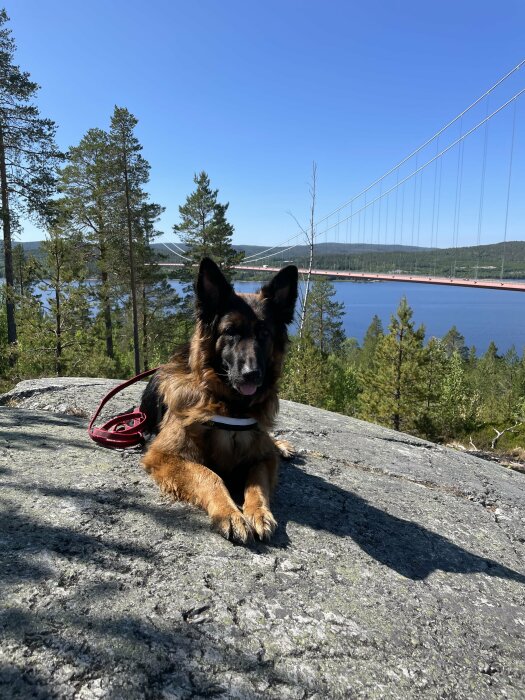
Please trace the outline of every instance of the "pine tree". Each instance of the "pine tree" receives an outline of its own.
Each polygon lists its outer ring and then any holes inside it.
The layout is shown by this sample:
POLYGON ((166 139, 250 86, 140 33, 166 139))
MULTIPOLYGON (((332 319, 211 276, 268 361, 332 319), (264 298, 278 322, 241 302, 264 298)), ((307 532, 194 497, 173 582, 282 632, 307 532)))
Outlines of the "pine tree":
POLYGON ((41 244, 42 259, 38 264, 39 281, 38 288, 43 294, 41 324, 34 329, 39 328, 41 335, 39 343, 40 351, 52 357, 54 373, 59 376, 67 373, 66 367, 82 366, 81 359, 85 349, 81 343, 82 332, 90 326, 88 292, 83 283, 87 270, 83 256, 78 254, 81 247, 78 234, 71 235, 60 218, 56 218, 48 232, 46 240, 41 244))
POLYGON ((118 271, 121 266, 122 242, 117 235, 116 214, 117 196, 119 189, 108 134, 101 129, 90 129, 77 146, 70 148, 68 155, 68 163, 60 172, 60 187, 63 197, 63 205, 69 220, 69 226, 80 234, 88 246, 98 279, 91 287, 99 312, 103 316, 106 353, 109 358, 114 359, 112 299, 115 283, 118 277, 118 271))
POLYGON ((27 256, 22 244, 16 244, 13 248, 13 266, 15 289, 17 294, 21 297, 29 295, 32 287, 36 279, 36 272, 37 264, 35 258, 31 255, 27 256))
POLYGON ((317 280, 312 284, 306 305, 304 323, 304 330, 323 354, 338 352, 345 338, 343 326, 344 310, 344 304, 337 302, 333 299, 336 293, 333 283, 327 280, 317 280))
POLYGON ((152 249, 152 242, 160 233, 155 226, 163 210, 158 204, 146 203, 142 208, 137 227, 139 238, 136 246, 137 254, 137 281, 139 292, 139 310, 143 367, 146 371, 153 363, 157 364, 165 360, 172 354, 174 346, 181 340, 178 336, 181 311, 181 300, 178 294, 170 285, 158 264, 160 255, 152 249))
POLYGON ((134 366, 136 375, 141 371, 137 287, 137 276, 135 244, 140 235, 138 228, 140 214, 147 198, 143 186, 148 182, 150 166, 141 154, 142 147, 134 133, 138 121, 127 109, 116 106, 112 115, 109 141, 118 191, 118 216, 115 224, 118 236, 126 251, 127 257, 126 276, 129 281, 129 292, 131 301, 134 366))
POLYGON ((289 400, 314 406, 322 406, 326 398, 328 390, 326 368, 326 359, 314 341, 305 333, 301 339, 294 338, 291 344, 284 367, 281 383, 281 393, 282 397, 289 400))
POLYGON ((374 315, 364 337, 359 360, 361 371, 369 369, 373 361, 378 344, 384 333, 381 319, 376 315, 374 315))
POLYGON ((421 377, 422 383, 421 412, 416 421, 416 426, 419 433, 432 440, 437 439, 439 430, 436 414, 442 391, 442 387, 447 363, 447 353, 442 341, 432 336, 423 351, 423 360, 421 377))
POLYGON ((437 420, 442 439, 447 440, 474 429, 477 421, 479 402, 479 398, 471 389, 468 384, 465 371, 464 362, 459 351, 455 350, 447 361, 438 404, 436 411, 437 420))
POLYGON ((361 390, 357 370, 346 361, 344 355, 336 354, 332 354, 327 357, 324 370, 326 378, 327 388, 326 395, 321 406, 328 410, 334 411, 348 415, 356 415, 357 410, 358 398, 361 390))
POLYGON ((194 175, 194 181, 197 187, 187 198, 185 203, 179 207, 181 222, 173 227, 174 231, 186 246, 186 255, 189 259, 184 268, 184 279, 189 280, 193 279, 195 272, 193 268, 197 265, 203 257, 212 257, 228 279, 231 277, 232 267, 240 263, 244 257, 244 253, 235 251, 232 245, 233 226, 226 221, 226 214, 229 204, 221 204, 217 202, 218 189, 212 190, 207 172, 202 171, 199 175, 194 175))
POLYGON ((469 356, 469 349, 465 344, 465 337, 460 333, 454 324, 442 339, 442 345, 448 357, 451 357, 454 352, 459 352, 462 359, 466 360, 469 356))
POLYGON ((36 216, 41 219, 46 217, 48 201, 55 190, 55 168, 60 155, 54 142, 55 126, 51 120, 40 117, 39 112, 33 101, 39 86, 29 78, 29 74, 13 63, 16 48, 10 29, 6 26, 9 19, 3 8, 0 12, 0 175, 1 213, 3 232, 6 286, 7 342, 14 345, 17 340, 17 334, 15 314, 12 233, 20 215, 36 216))
POLYGON ((481 405, 481 417, 485 422, 496 423, 502 420, 501 408, 500 403, 503 392, 504 360, 499 356, 497 347, 493 341, 491 341, 485 353, 478 361, 476 370, 473 376, 473 382, 475 391, 479 394, 481 405))
POLYGON ((366 419, 381 423, 397 430, 414 430, 417 419, 421 414, 422 383, 424 327, 415 330, 412 320, 413 312, 404 297, 397 310, 397 315, 391 317, 388 334, 380 339, 371 368, 362 374, 361 381, 364 388, 360 398, 360 415, 366 419))

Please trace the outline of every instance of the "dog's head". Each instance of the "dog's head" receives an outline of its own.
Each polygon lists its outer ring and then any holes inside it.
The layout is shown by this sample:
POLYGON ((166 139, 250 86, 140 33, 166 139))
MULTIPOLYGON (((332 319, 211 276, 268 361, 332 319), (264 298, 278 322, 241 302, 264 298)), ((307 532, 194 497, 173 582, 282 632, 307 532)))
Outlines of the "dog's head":
POLYGON ((297 266, 288 266, 281 270, 255 294, 237 294, 214 262, 206 257, 201 263, 195 287, 197 319, 209 342, 209 351, 207 361, 221 380, 239 396, 253 398, 274 385, 279 376, 287 340, 287 325, 292 322, 297 295, 298 275, 297 266))

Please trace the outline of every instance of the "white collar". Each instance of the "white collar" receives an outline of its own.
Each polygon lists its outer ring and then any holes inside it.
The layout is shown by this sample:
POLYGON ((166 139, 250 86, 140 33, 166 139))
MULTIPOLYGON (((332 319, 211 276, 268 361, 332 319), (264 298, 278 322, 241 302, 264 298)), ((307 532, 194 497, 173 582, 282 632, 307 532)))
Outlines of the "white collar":
POLYGON ((209 418, 214 423, 219 423, 219 424, 243 428, 254 426, 259 422, 254 418, 236 418, 218 415, 214 415, 209 418))

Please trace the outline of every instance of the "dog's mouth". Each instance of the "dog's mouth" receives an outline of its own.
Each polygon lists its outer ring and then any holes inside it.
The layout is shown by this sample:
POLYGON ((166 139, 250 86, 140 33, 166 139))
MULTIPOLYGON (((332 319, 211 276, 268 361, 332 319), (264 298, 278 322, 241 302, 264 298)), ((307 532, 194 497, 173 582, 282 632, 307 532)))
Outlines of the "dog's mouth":
POLYGON ((238 392, 244 396, 253 396, 256 392, 258 388, 258 384, 250 383, 239 384, 239 385, 235 387, 238 392))

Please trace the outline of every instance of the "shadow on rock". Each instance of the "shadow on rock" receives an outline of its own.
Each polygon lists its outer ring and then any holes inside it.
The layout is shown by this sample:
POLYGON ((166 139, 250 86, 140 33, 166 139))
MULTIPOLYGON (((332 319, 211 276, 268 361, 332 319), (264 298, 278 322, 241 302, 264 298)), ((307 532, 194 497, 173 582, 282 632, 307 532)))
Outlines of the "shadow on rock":
MULTIPOLYGON (((102 616, 91 610, 89 603, 96 603, 97 591, 78 589, 65 606, 56 603, 44 610, 30 611, 14 606, 0 612, 0 629, 6 642, 17 645, 21 642, 29 651, 33 668, 18 668, 23 662, 0 668, 0 695, 3 687, 7 693, 1 697, 65 697, 70 691, 84 687, 85 697, 131 698, 161 698, 230 697, 230 685, 233 679, 237 688, 236 697, 264 697, 256 691, 260 681, 265 689, 272 685, 297 688, 298 679, 282 668, 276 668, 272 660, 266 663, 260 658, 265 648, 254 649, 251 653, 242 649, 242 640, 248 633, 238 627, 228 630, 230 639, 224 640, 224 630, 215 624, 212 613, 197 623, 186 622, 184 610, 168 619, 155 615, 146 619, 135 610, 125 614, 112 612, 112 595, 120 595, 116 587, 108 592, 106 586, 107 613, 102 616), (55 671, 48 670, 45 662, 51 655, 55 661, 55 671), (38 673, 34 668, 36 656, 43 668, 38 673)), ((298 683, 311 691, 317 691, 326 696, 326 679, 311 678, 298 683)), ((279 697, 275 692, 270 697, 279 697)))
POLYGON ((300 468, 297 463, 291 462, 282 465, 281 477, 275 500, 275 513, 280 525, 275 541, 276 546, 287 546, 289 540, 286 531, 289 520, 320 531, 326 531, 340 537, 350 537, 370 556, 382 564, 413 580, 423 580, 436 570, 463 574, 481 572, 489 575, 525 583, 525 575, 515 571, 493 560, 472 553, 455 544, 445 537, 429 530, 418 524, 392 515, 372 505, 362 498, 300 468))
POLYGON ((63 435, 55 437, 49 433, 56 428, 69 428, 71 431, 81 429, 83 433, 85 429, 85 420, 77 417, 48 413, 41 411, 30 412, 13 409, 5 409, 1 412, 3 428, 0 428, 0 439, 8 449, 30 451, 35 448, 41 448, 55 450, 61 449, 65 446, 93 450, 93 443, 85 439, 74 439, 70 436, 64 439, 63 435), (27 427, 38 426, 38 431, 28 432, 27 427))

